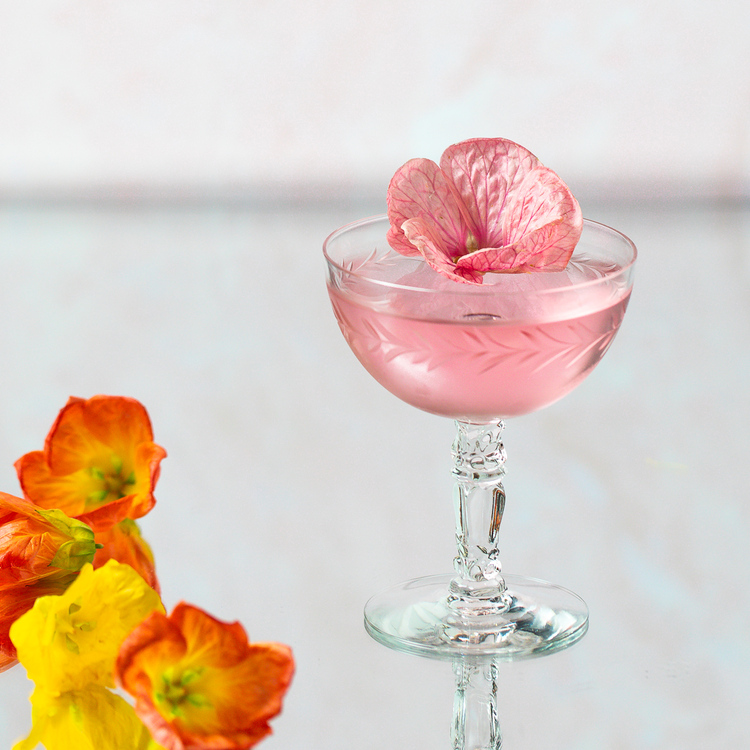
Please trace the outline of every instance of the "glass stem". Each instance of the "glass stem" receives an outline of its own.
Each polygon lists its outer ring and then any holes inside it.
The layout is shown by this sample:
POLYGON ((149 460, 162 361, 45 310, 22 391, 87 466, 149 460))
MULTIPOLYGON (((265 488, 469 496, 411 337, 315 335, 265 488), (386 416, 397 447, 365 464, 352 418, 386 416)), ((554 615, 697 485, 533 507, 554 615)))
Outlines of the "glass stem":
POLYGON ((489 659, 467 659, 454 660, 454 670, 456 678, 452 731, 452 750, 502 750, 502 740, 497 711, 497 665, 489 659))
POLYGON ((505 471, 506 454, 502 441, 503 421, 480 424, 456 421, 457 434, 453 447, 455 485, 454 490, 457 554, 453 564, 458 575, 451 583, 450 605, 459 609, 480 607, 492 603, 495 607, 502 604, 505 582, 501 574, 498 545, 498 536, 505 505, 505 493, 502 482, 505 471))

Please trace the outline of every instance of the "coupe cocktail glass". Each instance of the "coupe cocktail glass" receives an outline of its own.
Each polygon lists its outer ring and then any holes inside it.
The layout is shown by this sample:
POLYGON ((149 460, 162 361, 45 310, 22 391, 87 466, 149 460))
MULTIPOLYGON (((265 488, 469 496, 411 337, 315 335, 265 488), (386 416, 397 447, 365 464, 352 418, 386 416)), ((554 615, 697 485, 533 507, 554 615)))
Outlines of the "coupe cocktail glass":
POLYGON ((337 321, 351 349, 370 374, 392 393, 415 407, 456 420, 457 436, 453 446, 457 555, 454 561, 455 575, 432 576, 405 582, 373 597, 365 607, 365 626, 375 639, 392 648, 438 658, 492 655, 495 660, 510 660, 556 651, 577 641, 588 629, 588 612, 585 604, 574 592, 544 581, 501 573, 497 538, 506 500, 502 483, 506 456, 502 441, 503 419, 533 412, 562 398, 592 371, 612 342, 622 320, 630 296, 636 249, 629 239, 609 227, 587 220, 574 254, 564 272, 487 273, 481 285, 459 283, 438 274, 420 258, 403 256, 391 249, 385 236, 390 222, 383 216, 362 220, 335 231, 324 241, 328 290, 337 321))

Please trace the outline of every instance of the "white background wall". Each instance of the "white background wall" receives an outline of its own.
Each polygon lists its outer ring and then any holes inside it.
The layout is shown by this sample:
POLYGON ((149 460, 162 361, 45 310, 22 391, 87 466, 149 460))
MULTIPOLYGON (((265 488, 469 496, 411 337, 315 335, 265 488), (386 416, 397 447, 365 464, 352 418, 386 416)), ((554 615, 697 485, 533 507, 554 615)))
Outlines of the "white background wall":
POLYGON ((76 193, 130 196, 158 193, 235 195, 276 184, 278 195, 294 195, 318 183, 382 187, 399 164, 416 155, 437 158, 446 145, 471 136, 505 136, 525 145, 581 192, 604 184, 609 195, 737 195, 750 193, 750 3, 739 1, 624 0, 616 3, 593 0, 438 0, 431 2, 340 0, 176 0, 116 2, 109 0, 0 0, 0 195, 76 193))

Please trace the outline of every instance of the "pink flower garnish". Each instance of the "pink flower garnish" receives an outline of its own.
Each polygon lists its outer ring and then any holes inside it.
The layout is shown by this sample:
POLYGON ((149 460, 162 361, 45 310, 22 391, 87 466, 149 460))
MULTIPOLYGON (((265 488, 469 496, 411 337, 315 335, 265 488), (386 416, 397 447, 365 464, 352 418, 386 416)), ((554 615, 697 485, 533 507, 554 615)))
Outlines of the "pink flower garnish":
POLYGON ((431 267, 453 280, 480 284, 486 272, 558 271, 564 269, 580 237, 583 221, 578 203, 562 180, 526 149, 511 141, 503 139, 472 139, 450 146, 441 157, 440 166, 428 159, 411 159, 399 169, 390 182, 387 198, 388 214, 391 225, 388 235, 389 244, 399 253, 415 256, 422 255, 431 267))

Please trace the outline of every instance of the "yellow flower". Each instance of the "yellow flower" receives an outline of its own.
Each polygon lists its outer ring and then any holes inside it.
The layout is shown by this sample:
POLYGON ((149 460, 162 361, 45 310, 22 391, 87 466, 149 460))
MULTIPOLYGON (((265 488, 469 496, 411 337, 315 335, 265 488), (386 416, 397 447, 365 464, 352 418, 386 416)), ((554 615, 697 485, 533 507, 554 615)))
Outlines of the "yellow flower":
POLYGON ((164 611, 158 595, 130 566, 111 560, 96 571, 90 563, 84 566, 75 581, 60 596, 45 596, 37 599, 32 608, 13 623, 9 632, 19 659, 36 685, 32 697, 32 730, 28 737, 18 743, 13 750, 32 750, 40 743, 50 750, 147 750, 151 737, 129 703, 107 689, 114 686, 113 677, 114 666, 120 645, 127 635, 151 613, 164 611))
POLYGON ((95 571, 91 564, 84 565, 77 578, 61 596, 47 596, 37 599, 32 609, 15 621, 10 630, 11 639, 16 647, 19 661, 25 666, 29 678, 49 692, 65 692, 85 689, 92 683, 107 687, 113 686, 113 670, 120 643, 151 612, 163 610, 159 597, 130 566, 111 561, 95 571))
POLYGON ((34 750, 40 742, 48 750, 145 750, 150 747, 151 740, 149 732, 137 716, 131 705, 114 693, 99 685, 90 685, 87 689, 56 694, 38 687, 31 696, 33 728, 29 736, 15 745, 12 750, 34 750))

